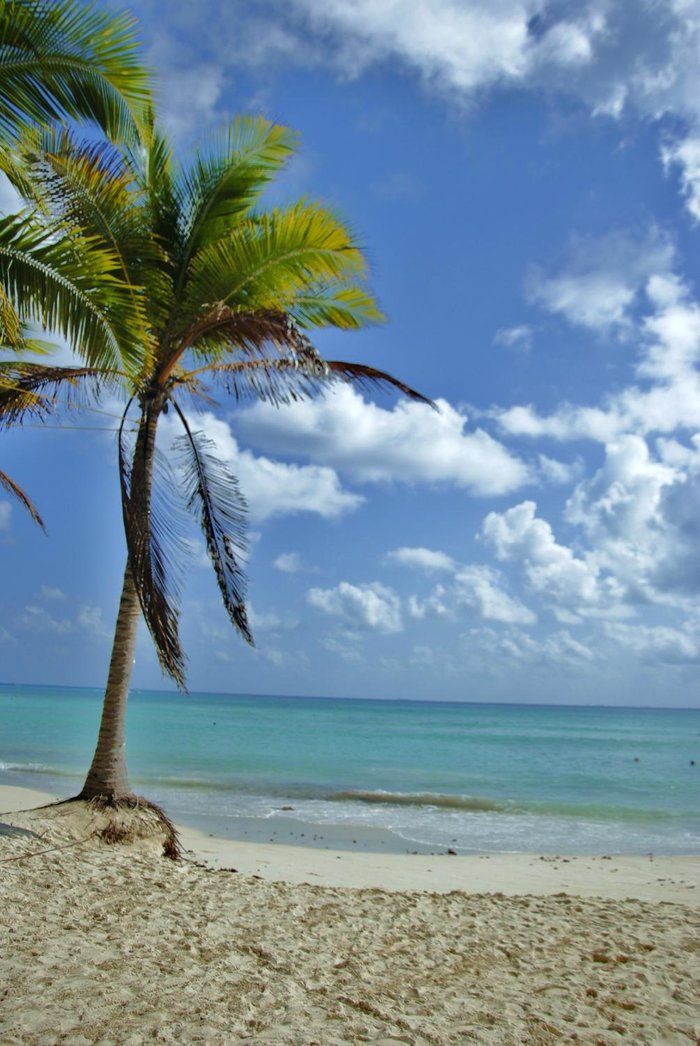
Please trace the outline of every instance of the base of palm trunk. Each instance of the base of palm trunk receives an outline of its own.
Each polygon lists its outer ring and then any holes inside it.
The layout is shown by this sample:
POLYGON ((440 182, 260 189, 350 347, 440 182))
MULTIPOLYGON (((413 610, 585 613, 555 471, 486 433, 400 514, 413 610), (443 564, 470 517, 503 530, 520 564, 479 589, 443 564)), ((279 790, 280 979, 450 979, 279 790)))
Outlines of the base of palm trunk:
POLYGON ((114 796, 87 796, 80 794, 52 805, 57 806, 73 803, 81 802, 101 813, 114 812, 115 816, 109 820, 106 825, 98 830, 95 834, 102 842, 112 845, 131 842, 143 834, 143 819, 137 815, 145 813, 153 815, 154 826, 164 833, 163 855, 172 860, 180 860, 183 852, 176 827, 162 808, 147 798, 133 794, 114 796), (134 816, 133 818, 128 817, 130 811, 134 816))

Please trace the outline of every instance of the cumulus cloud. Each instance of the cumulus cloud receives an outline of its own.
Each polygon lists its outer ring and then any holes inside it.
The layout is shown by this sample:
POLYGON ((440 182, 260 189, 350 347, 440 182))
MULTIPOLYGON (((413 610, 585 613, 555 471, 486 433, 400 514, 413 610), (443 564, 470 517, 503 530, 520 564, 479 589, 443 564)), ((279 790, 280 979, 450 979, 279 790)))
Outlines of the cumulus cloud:
POLYGON ((532 625, 537 619, 535 614, 518 600, 507 594, 502 587, 502 579, 496 571, 486 566, 473 565, 464 567, 456 574, 454 581, 455 594, 458 604, 470 606, 477 610, 483 618, 511 624, 532 625))
MULTIPOLYGON (((373 65, 391 65, 419 79, 426 89, 463 106, 493 88, 516 86, 562 92, 580 98, 591 112, 617 119, 629 111, 656 119, 669 112, 693 122, 700 112, 697 54, 700 26, 696 0, 639 5, 617 0, 332 0, 321 5, 315 0, 261 0, 253 6, 243 0, 232 0, 225 8, 205 0, 195 8, 184 0, 170 0, 158 41, 186 41, 195 31, 211 62, 225 70, 281 68, 285 65, 331 67, 344 77, 357 76, 373 65)), ((162 4, 150 2, 156 12, 166 13, 162 4)))
POLYGON ((679 170, 681 190, 686 202, 687 209, 696 221, 700 221, 700 135, 695 133, 662 147, 662 160, 667 171, 674 168, 679 170))
POLYGON ((630 650, 647 662, 661 662, 675 664, 700 662, 700 643, 697 638, 685 631, 665 626, 630 625, 617 622, 606 622, 605 629, 607 636, 615 643, 630 650))
POLYGON ((617 579, 625 585, 629 598, 654 599, 654 578, 670 556, 675 557, 676 540, 672 528, 667 526, 662 507, 663 492, 684 480, 680 471, 653 459, 644 440, 640 436, 628 435, 607 446, 604 465, 590 479, 580 482, 567 504, 565 514, 568 521, 581 527, 595 553, 595 559, 598 565, 614 573, 617 579))
POLYGON ((283 615, 274 611, 258 612, 250 602, 247 607, 249 621, 253 634, 264 632, 277 633, 295 630, 299 624, 298 619, 291 615, 283 615))
POLYGON ((537 621, 536 615, 518 600, 507 594, 503 587, 503 580, 499 572, 485 565, 469 565, 461 568, 456 572, 450 585, 438 585, 424 601, 413 595, 409 601, 409 613, 415 618, 454 618, 460 610, 467 608, 479 614, 482 618, 512 624, 532 625, 537 621))
POLYGON ((549 415, 541 415, 533 405, 521 405, 492 412, 501 429, 509 434, 537 438, 546 437, 564 441, 579 439, 591 440, 606 444, 628 433, 646 435, 653 432, 668 433, 683 429, 697 431, 700 426, 700 309, 685 285, 673 273, 650 274, 645 289, 648 311, 637 323, 636 330, 639 357, 636 368, 638 381, 607 397, 601 406, 578 406, 565 402, 549 415))
POLYGON ((527 466, 484 430, 466 431, 468 417, 443 400, 439 402, 440 412, 435 411, 423 404, 401 400, 390 410, 366 401, 351 387, 339 387, 334 393, 312 401, 301 402, 279 409, 263 403, 256 404, 240 416, 240 423, 247 439, 268 451, 306 456, 332 467, 359 482, 446 483, 482 496, 503 494, 519 488, 530 478, 527 466))
POLYGON ((453 559, 443 552, 420 547, 403 547, 390 551, 386 556, 387 561, 401 565, 431 571, 452 571, 455 565, 453 559))
POLYGON ((564 519, 578 533, 573 547, 558 542, 549 523, 537 515, 535 502, 525 501, 502 513, 492 512, 485 518, 480 535, 501 561, 513 563, 522 573, 529 587, 561 621, 573 623, 582 619, 630 617, 644 606, 654 604, 688 614, 700 589, 700 436, 687 445, 663 440, 654 453, 643 438, 630 434, 609 443, 603 464, 593 475, 579 482, 565 505, 564 519))
POLYGON ((328 615, 340 618, 356 628, 387 634, 400 632, 403 627, 400 600, 394 591, 378 582, 359 585, 341 582, 334 588, 327 589, 313 588, 308 591, 307 598, 310 605, 328 615))
MULTIPOLYGON (((190 418, 190 424, 195 431, 201 431, 214 445, 216 454, 228 464, 237 478, 253 519, 259 521, 282 515, 309 511, 328 519, 335 519, 356 508, 365 500, 360 496, 343 489, 337 475, 331 468, 314 465, 302 466, 282 463, 240 448, 228 424, 209 412, 190 418)), ((170 443, 180 432, 177 420, 167 417, 161 426, 165 442, 170 443)))
POLYGON ((650 277, 671 271, 675 253, 670 242, 655 229, 642 239, 625 232, 615 232, 599 238, 579 238, 572 246, 565 264, 555 273, 549 274, 535 267, 528 276, 527 291, 530 300, 551 312, 564 316, 569 322, 600 332, 611 330, 621 333, 631 330, 631 313, 650 277))
POLYGON ((600 568, 592 558, 576 556, 571 548, 556 541, 550 523, 536 515, 537 504, 526 500, 503 513, 492 512, 488 514, 482 526, 482 537, 493 549, 498 559, 505 561, 516 561, 522 570, 531 589, 538 594, 562 621, 573 622, 582 615, 601 615, 621 612, 619 606, 622 589, 612 577, 603 577, 600 568))
MULTIPOLYGON (((625 0, 330 0, 322 5, 315 0, 231 0, 225 5, 206 0, 194 5, 184 0, 141 0, 159 24, 152 53, 162 75, 161 107, 172 130, 186 136, 218 118, 224 84, 246 68, 264 74, 289 67, 327 68, 343 79, 356 77, 379 65, 416 79, 426 91, 461 109, 472 107, 493 91, 519 89, 576 99, 596 118, 619 120, 628 115, 654 120, 670 115, 676 119, 677 137, 661 149, 664 164, 681 172, 681 190, 695 219, 699 212, 698 143, 700 139, 700 17, 697 0, 667 0, 663 3, 632 3, 625 0), (192 38, 197 37, 197 53, 192 52, 192 38)), ((613 315, 625 308, 624 294, 616 298, 590 286, 600 308, 613 315)), ((559 287, 560 301, 567 302, 567 288, 559 287)))
POLYGON ((554 485, 561 485, 569 483, 580 475, 583 467, 580 459, 568 463, 540 454, 537 459, 538 471, 544 482, 554 485))
POLYGON ((514 666, 525 663, 540 663, 558 665, 570 665, 580 668, 582 664, 590 663, 596 660, 596 654, 589 646, 573 637, 568 630, 561 630, 539 638, 521 630, 511 629, 500 631, 485 627, 470 630, 464 637, 469 648, 486 667, 501 666, 504 661, 514 666))
POLYGON ((52 614, 43 607, 36 604, 27 604, 20 616, 19 621, 22 627, 31 631, 52 635, 64 635, 80 633, 85 633, 101 638, 109 638, 112 633, 103 620, 101 607, 89 605, 81 605, 75 613, 69 613, 60 617, 52 614))
POLYGON ((273 566, 278 570, 285 573, 295 573, 302 570, 302 565, 301 558, 298 552, 281 553, 273 562, 273 566))

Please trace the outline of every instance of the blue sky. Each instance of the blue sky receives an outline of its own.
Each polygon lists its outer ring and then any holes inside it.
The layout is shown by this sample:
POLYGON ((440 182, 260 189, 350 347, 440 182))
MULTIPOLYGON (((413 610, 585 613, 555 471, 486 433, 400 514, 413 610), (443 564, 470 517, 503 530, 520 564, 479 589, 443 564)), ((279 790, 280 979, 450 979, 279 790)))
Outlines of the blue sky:
MULTIPOLYGON (((240 111, 261 112, 300 131, 301 149, 274 191, 277 198, 318 197, 338 208, 357 230, 372 262, 372 282, 389 323, 360 334, 319 333, 316 345, 328 357, 361 360, 388 370, 440 403, 440 412, 389 398, 370 400, 347 388, 322 400, 277 410, 259 405, 242 411, 223 401, 197 421, 237 471, 251 508, 250 600, 257 647, 251 652, 230 630, 200 543, 195 542, 182 611, 191 690, 373 697, 697 706, 700 653, 700 326, 698 248, 700 241, 700 2, 634 3, 617 0, 346 0, 224 3, 145 0, 134 5, 149 56, 160 73, 162 116, 184 151, 204 131, 240 111)), ((99 685, 104 681, 124 562, 116 468, 114 405, 2 436, 2 467, 29 491, 48 522, 47 538, 15 506, 0 498, 0 679, 22 682, 99 685)), ((134 686, 165 686, 144 629, 135 665, 134 686)), ((0 206, 11 206, 9 191, 0 185, 0 206)))

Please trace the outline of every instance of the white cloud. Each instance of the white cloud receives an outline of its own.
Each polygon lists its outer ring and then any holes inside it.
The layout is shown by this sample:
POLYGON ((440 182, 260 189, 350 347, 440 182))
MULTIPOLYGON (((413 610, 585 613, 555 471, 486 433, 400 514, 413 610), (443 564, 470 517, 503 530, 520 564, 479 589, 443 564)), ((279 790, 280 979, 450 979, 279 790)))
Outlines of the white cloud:
POLYGON ((438 620, 442 619, 451 620, 455 618, 455 611, 454 600, 450 598, 449 590, 445 585, 437 584, 430 595, 422 599, 415 595, 411 595, 408 600, 408 611, 411 617, 421 620, 428 618, 438 620))
POLYGON ((627 3, 622 0, 327 0, 259 0, 254 6, 244 0, 232 0, 225 6, 206 0, 195 6, 183 0, 171 0, 161 8, 161 26, 158 36, 161 61, 164 48, 195 33, 200 47, 208 50, 209 65, 235 72, 246 66, 264 71, 289 65, 335 68, 342 77, 356 76, 375 64, 391 65, 418 78, 426 88, 463 106, 488 90, 502 86, 541 89, 578 96, 593 112, 619 118, 629 109, 652 119, 671 112, 692 121, 700 112, 697 53, 700 28, 697 0, 669 0, 663 3, 627 3))
MULTIPOLYGON (((448 582, 436 585, 427 597, 409 596, 408 609, 411 616, 419 620, 427 618, 453 620, 464 609, 475 611, 483 618, 514 624, 534 624, 537 619, 534 613, 506 592, 502 575, 490 566, 474 564, 460 566, 446 557, 439 569, 450 571, 453 575, 448 582)), ((426 563, 431 564, 433 556, 441 557, 442 553, 430 553, 426 563)), ((407 549, 398 551, 423 553, 429 551, 407 549)), ((420 554, 415 565, 423 565, 420 554)), ((405 560, 410 565, 412 556, 405 560)))
POLYGON ((684 139, 679 140, 662 148, 662 159, 666 169, 677 167, 680 171, 681 190, 686 201, 687 209, 696 221, 700 221, 700 135, 692 134, 684 139))
POLYGON ((455 564, 451 557, 440 551, 419 547, 402 547, 388 552, 385 558, 390 562, 405 566, 418 568, 430 571, 453 571, 455 564))
POLYGON ((561 485, 569 483, 580 475, 583 467, 582 463, 579 459, 569 464, 540 453, 537 460, 538 470, 544 482, 556 485, 561 485))
POLYGON ((366 401, 350 387, 339 387, 334 393, 312 401, 301 402, 279 409, 266 404, 256 404, 240 416, 240 423, 248 439, 268 451, 308 456, 344 473, 360 482, 448 483, 482 496, 503 494, 517 489, 530 479, 527 466, 484 430, 465 432, 468 418, 444 401, 439 401, 440 413, 423 404, 401 400, 389 411, 366 401))
POLYGON ((104 623, 101 607, 85 605, 80 608, 76 617, 77 629, 82 630, 96 636, 104 638, 110 638, 113 633, 113 629, 104 623))
POLYGON ((54 634, 66 634, 75 630, 75 622, 67 617, 59 618, 52 615, 44 608, 34 604, 30 604, 25 607, 19 621, 23 627, 33 631, 54 634))
POLYGON ((534 438, 548 437, 560 440, 588 439, 607 444, 631 432, 643 435, 653 432, 668 433, 683 429, 697 431, 700 427, 700 308, 681 281, 670 273, 650 274, 645 290, 650 311, 636 323, 636 341, 640 353, 636 371, 640 384, 632 384, 605 399, 602 406, 580 406, 564 403, 550 415, 540 415, 533 405, 521 405, 492 412, 501 428, 509 434, 534 438))
POLYGON ((250 602, 247 606, 249 623, 254 634, 261 632, 267 632, 276 633, 280 632, 291 631, 297 628, 299 623, 297 619, 290 615, 281 615, 274 611, 262 612, 258 612, 250 602))
MULTIPOLYGON (((700 138, 700 17, 697 0, 634 3, 629 0, 330 0, 320 5, 317 0, 231 0, 225 5, 206 0, 194 5, 185 0, 152 0, 154 20, 159 22, 153 54, 162 78, 161 105, 171 129, 186 135, 218 118, 224 84, 247 67, 268 77, 287 67, 328 68, 343 78, 357 77, 378 64, 419 80, 423 89, 462 109, 474 105, 490 92, 516 88, 579 100, 595 118, 620 120, 629 115, 657 121, 670 113, 680 126, 676 140, 662 150, 664 162, 680 168, 682 188, 692 214, 699 216, 697 143, 700 138), (188 41, 196 37, 197 55, 188 41)), ((598 287, 598 305, 616 312, 625 308, 624 298, 615 300, 598 287)))
MULTIPOLYGON (((250 451, 240 449, 227 423, 209 412, 189 418, 192 429, 203 433, 214 445, 218 456, 229 465, 239 482, 241 490, 248 504, 252 520, 261 521, 277 516, 302 512, 312 512, 328 519, 335 519, 358 507, 365 499, 343 489, 335 472, 330 468, 313 465, 303 466, 287 464, 264 457, 257 457, 250 451)), ((179 422, 168 416, 160 426, 166 443, 179 435, 179 422)))
POLYGON ((633 625, 611 622, 604 624, 607 636, 616 643, 631 650, 645 661, 653 662, 658 661, 670 663, 700 662, 700 644, 697 639, 686 632, 668 626, 655 626, 633 625))
POLYGON ((509 663, 513 666, 525 663, 541 663, 562 666, 572 665, 578 668, 583 664, 595 661, 597 656, 590 647, 576 639, 566 630, 561 630, 538 639, 525 631, 513 629, 498 631, 491 628, 477 628, 469 631, 464 637, 471 655, 486 668, 498 669, 509 663))
POLYGON ((301 558, 298 552, 281 553, 273 562, 273 566, 279 571, 287 573, 295 573, 302 570, 302 565, 301 558))
POLYGON ((533 340, 533 328, 529 325, 524 324, 506 328, 502 328, 497 331, 493 339, 493 344, 517 350, 523 352, 527 352, 531 349, 533 340))
POLYGON ((629 435, 610 444, 606 449, 606 457, 603 467, 589 479, 580 483, 567 504, 565 514, 568 521, 581 527, 593 548, 596 564, 614 573, 631 597, 653 599, 653 577, 673 551, 675 544, 675 534, 666 525, 662 510, 662 498, 665 490, 684 480, 681 472, 669 466, 653 460, 645 442, 641 437, 629 435))
POLYGON ((11 519, 12 507, 9 502, 2 500, 0 503, 0 532, 7 531, 10 529, 10 523, 11 519))
POLYGON ((159 111, 164 124, 175 139, 184 139, 201 134, 202 129, 214 123, 217 108, 227 79, 225 69, 221 63, 197 60, 197 56, 190 45, 180 40, 176 41, 165 32, 160 34, 151 52, 152 63, 158 69, 157 90, 160 101, 159 111))
POLYGON ((598 565, 592 557, 578 557, 570 548, 557 542, 549 523, 536 515, 536 503, 526 501, 502 513, 490 512, 482 523, 482 538, 493 547, 497 558, 503 561, 516 561, 522 569, 530 587, 557 613, 563 612, 562 620, 572 621, 581 616, 613 614, 624 612, 619 605, 622 594, 622 587, 611 577, 604 578, 598 565))
POLYGON ((391 589, 377 582, 358 586, 342 581, 335 588, 329 589, 314 588, 308 591, 307 600, 311 606, 329 615, 341 618, 355 627, 387 634, 399 632, 403 628, 399 598, 391 589))
POLYGON ((673 246, 657 231, 653 230, 644 238, 634 237, 628 233, 616 232, 600 238, 581 238, 572 245, 566 264, 555 274, 547 275, 540 269, 533 269, 527 281, 527 290, 530 300, 551 312, 563 315, 569 322, 600 332, 614 330, 619 333, 630 330, 631 313, 650 277, 671 271, 674 255, 673 246))
POLYGON ((48 600, 55 601, 64 601, 66 598, 65 593, 59 588, 42 584, 40 590, 41 597, 48 600))
POLYGON ((501 586, 501 578, 497 572, 486 566, 473 565, 462 568, 457 574, 454 581, 455 595, 458 603, 474 607, 483 618, 511 624, 531 625, 537 621, 536 615, 519 601, 508 595, 501 586))
POLYGON ((83 605, 79 607, 75 614, 59 617, 52 614, 43 607, 35 604, 28 604, 21 615, 19 620, 22 627, 40 633, 59 635, 86 633, 101 638, 108 638, 112 635, 112 631, 105 623, 102 617, 102 611, 100 607, 89 605, 83 605))

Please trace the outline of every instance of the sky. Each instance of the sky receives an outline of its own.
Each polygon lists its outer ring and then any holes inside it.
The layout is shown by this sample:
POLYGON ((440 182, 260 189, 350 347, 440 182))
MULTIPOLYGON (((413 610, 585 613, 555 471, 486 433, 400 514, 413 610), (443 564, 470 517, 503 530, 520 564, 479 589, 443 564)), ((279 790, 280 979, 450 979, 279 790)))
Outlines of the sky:
MULTIPOLYGON (((303 196, 328 202, 352 224, 370 259, 373 287, 389 321, 360 333, 318 332, 314 342, 324 355, 379 366, 435 400, 439 410, 392 397, 369 398, 346 386, 319 400, 278 409, 261 404, 239 409, 224 399, 194 419, 237 473, 250 508, 249 602, 256 647, 249 650, 228 625, 201 539, 194 534, 182 607, 190 690, 436 700, 699 706, 700 643, 700 2, 696 0, 379 0, 142 0, 133 4, 148 57, 158 72, 161 117, 183 152, 239 111, 261 113, 300 132, 300 150, 270 195, 271 203, 303 196)), ((1 467, 30 493, 48 524, 45 537, 18 506, 0 497, 0 681, 98 686, 104 682, 125 559, 118 491, 115 404, 2 434, 1 467)), ((143 628, 134 669, 134 687, 167 687, 143 628)), ((0 184, 0 209, 13 206, 10 190, 0 184)))

